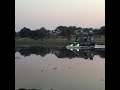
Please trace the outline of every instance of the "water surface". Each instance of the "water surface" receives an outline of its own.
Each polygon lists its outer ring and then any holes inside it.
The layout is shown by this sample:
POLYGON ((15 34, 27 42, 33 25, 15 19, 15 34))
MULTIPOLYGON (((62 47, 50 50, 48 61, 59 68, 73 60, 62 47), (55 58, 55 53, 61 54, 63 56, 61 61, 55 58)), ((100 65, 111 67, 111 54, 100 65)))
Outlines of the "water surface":
POLYGON ((52 48, 48 47, 44 47, 34 46, 32 47, 16 47, 15 56, 15 86, 16 90, 20 89, 21 88, 35 89, 44 90, 87 90, 105 90, 105 50, 103 49, 99 49, 98 51, 97 49, 91 50, 78 50, 80 51, 74 50, 69 50, 64 47, 59 48, 57 47, 52 48))

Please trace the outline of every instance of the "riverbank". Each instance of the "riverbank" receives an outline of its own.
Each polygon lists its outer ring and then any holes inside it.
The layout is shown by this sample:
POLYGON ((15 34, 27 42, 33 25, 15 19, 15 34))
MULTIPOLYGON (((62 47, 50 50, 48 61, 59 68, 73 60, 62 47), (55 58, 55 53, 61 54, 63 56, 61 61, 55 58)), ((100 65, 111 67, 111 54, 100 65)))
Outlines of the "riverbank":
MULTIPOLYGON (((35 45, 44 46, 42 45, 47 46, 65 46, 71 44, 75 41, 75 39, 71 39, 69 42, 67 39, 47 39, 42 41, 40 40, 26 39, 17 39, 16 38, 15 43, 16 46, 21 45, 35 45)), ((95 38, 94 40, 96 44, 101 45, 105 45, 105 39, 103 38, 95 38)))

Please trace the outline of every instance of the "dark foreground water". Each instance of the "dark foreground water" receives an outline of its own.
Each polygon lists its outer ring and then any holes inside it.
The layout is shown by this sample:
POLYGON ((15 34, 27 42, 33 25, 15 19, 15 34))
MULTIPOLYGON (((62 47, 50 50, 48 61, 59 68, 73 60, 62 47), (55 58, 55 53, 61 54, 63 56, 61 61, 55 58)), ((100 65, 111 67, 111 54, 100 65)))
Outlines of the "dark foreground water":
POLYGON ((103 49, 98 49, 100 50, 95 49, 91 50, 69 50, 64 47, 60 48, 54 47, 55 48, 49 47, 45 47, 34 46, 30 47, 16 47, 15 54, 15 89, 17 90, 21 88, 31 89, 46 90, 105 90, 105 50, 103 49))

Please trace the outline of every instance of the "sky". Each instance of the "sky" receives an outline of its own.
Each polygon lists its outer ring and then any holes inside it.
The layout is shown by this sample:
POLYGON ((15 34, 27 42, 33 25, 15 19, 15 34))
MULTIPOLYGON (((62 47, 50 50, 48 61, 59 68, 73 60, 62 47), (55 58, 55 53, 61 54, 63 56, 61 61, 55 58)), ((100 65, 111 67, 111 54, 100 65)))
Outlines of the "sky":
POLYGON ((44 27, 49 30, 53 30, 58 26, 75 26, 85 28, 100 28, 101 26, 105 26, 105 0, 15 0, 15 31, 19 31, 24 27, 30 28, 32 30, 41 29, 39 28, 44 27))

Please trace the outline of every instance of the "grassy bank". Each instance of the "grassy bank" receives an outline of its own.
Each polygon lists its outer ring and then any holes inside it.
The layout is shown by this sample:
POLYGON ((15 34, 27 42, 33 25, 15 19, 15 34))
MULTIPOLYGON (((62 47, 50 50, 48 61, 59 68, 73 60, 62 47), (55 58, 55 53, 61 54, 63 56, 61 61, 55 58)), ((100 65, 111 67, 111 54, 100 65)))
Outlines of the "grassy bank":
POLYGON ((39 40, 16 40, 15 43, 17 45, 41 45, 54 46, 54 45, 57 46, 65 46, 74 42, 74 40, 69 41, 65 39, 48 39, 43 41, 39 40))
POLYGON ((94 38, 94 40, 96 44, 105 45, 105 37, 103 36, 99 37, 94 38))
MULTIPOLYGON (((40 40, 26 39, 21 40, 17 39, 15 41, 15 45, 39 45, 52 46, 65 46, 70 44, 74 42, 75 40, 76 39, 72 39, 69 41, 66 39, 47 39, 42 41, 40 40)), ((105 39, 102 37, 98 38, 96 38, 94 39, 96 44, 105 44, 105 39)))

